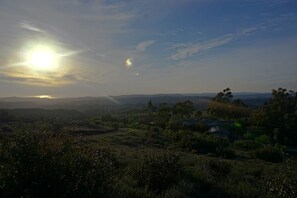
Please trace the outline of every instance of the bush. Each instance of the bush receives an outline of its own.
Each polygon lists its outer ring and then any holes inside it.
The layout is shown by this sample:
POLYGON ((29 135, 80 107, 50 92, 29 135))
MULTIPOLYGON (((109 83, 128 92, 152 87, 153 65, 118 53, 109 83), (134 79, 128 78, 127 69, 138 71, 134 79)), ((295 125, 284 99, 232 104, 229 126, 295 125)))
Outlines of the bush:
POLYGON ((216 156, 219 157, 227 159, 232 159, 236 156, 235 155, 234 151, 230 148, 226 147, 222 144, 219 144, 216 149, 216 156))
POLYGON ((234 144, 235 148, 242 150, 252 150, 260 147, 259 146, 259 145, 254 142, 255 141, 249 140, 237 140, 239 141, 235 141, 234 144))
POLYGON ((271 144, 271 140, 269 136, 265 135, 261 135, 261 136, 255 138, 255 142, 256 144, 264 146, 267 145, 271 144))
POLYGON ((212 159, 214 160, 209 160, 204 163, 202 167, 202 170, 208 182, 215 182, 213 183, 219 182, 223 179, 227 179, 225 178, 231 173, 232 165, 227 162, 220 159, 212 159))
POLYGON ((113 189, 112 184, 116 175, 117 166, 117 162, 111 153, 106 149, 95 147, 86 147, 77 144, 74 140, 67 136, 57 135, 46 133, 42 134, 38 133, 21 133, 10 138, 1 139, 0 146, 0 196, 5 197, 95 197, 101 196, 105 197, 112 196, 113 189))
POLYGON ((174 146, 175 147, 180 148, 184 150, 193 152, 201 154, 210 153, 212 153, 219 157, 227 158, 231 158, 234 157, 234 152, 229 148, 229 144, 228 140, 212 135, 213 134, 200 133, 189 131, 181 131, 175 132, 170 130, 165 132, 165 136, 174 146))
POLYGON ((2 132, 7 133, 8 133, 8 134, 13 132, 14 131, 12 127, 7 125, 4 125, 2 128, 1 130, 0 128, 0 132, 2 130, 2 132))
POLYGON ((119 129, 120 125, 118 122, 114 122, 113 124, 112 122, 112 128, 116 131, 119 129))
POLYGON ((133 176, 137 181, 139 187, 146 187, 155 193, 159 194, 178 182, 179 177, 181 170, 180 160, 178 155, 174 153, 170 152, 165 152, 163 153, 155 153, 145 154, 142 158, 137 164, 133 172, 133 176))
POLYGON ((268 146, 266 147, 257 149, 252 152, 251 155, 252 158, 255 158, 270 162, 282 162, 283 160, 283 156, 282 152, 278 149, 274 147, 270 146, 268 146))
POLYGON ((273 175, 269 178, 268 178, 266 183, 269 194, 271 197, 290 198, 295 198, 297 197, 297 193, 296 188, 297 190, 297 184, 296 175, 294 175, 292 169, 290 165, 290 161, 286 161, 286 162, 285 166, 278 169, 276 174, 273 175))

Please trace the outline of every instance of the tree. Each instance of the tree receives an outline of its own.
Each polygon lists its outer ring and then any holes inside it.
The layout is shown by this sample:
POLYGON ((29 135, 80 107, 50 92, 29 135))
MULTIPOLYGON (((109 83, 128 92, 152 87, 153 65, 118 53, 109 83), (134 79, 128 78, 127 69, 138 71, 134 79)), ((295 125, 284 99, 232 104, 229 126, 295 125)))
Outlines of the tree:
POLYGON ((170 106, 165 103, 161 103, 158 108, 157 113, 157 115, 155 120, 155 124, 159 125, 160 127, 164 129, 166 128, 168 123, 170 119, 172 114, 172 110, 170 106))
POLYGON ((282 144, 297 145, 297 131, 296 133, 297 125, 297 92, 291 91, 293 90, 288 91, 282 88, 278 88, 277 90, 273 89, 272 92, 272 97, 267 103, 262 106, 254 113, 253 118, 254 122, 256 125, 264 127, 269 136, 277 142, 282 144))
POLYGON ((154 108, 153 104, 151 100, 150 99, 147 105, 147 109, 150 116, 154 108))
POLYGON ((240 99, 233 100, 233 96, 230 88, 227 88, 220 92, 210 101, 208 105, 207 112, 216 117, 226 119, 242 117, 249 115, 249 110, 242 100, 240 99))
POLYGON ((224 92, 220 92, 211 100, 214 101, 222 103, 231 103, 233 96, 230 88, 227 88, 222 91, 224 92))
POLYGON ((176 103, 173 108, 174 114, 178 114, 183 118, 188 118, 193 114, 194 110, 195 110, 192 102, 188 100, 187 101, 181 102, 176 103))

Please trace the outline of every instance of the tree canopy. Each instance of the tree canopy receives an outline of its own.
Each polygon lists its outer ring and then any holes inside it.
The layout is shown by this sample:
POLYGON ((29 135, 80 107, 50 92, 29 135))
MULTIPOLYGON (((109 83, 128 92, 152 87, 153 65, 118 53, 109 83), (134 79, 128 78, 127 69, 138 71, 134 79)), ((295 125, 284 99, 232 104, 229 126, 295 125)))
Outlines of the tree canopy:
POLYGON ((297 139, 297 131, 296 133, 297 125, 297 92, 291 91, 293 90, 288 91, 283 88, 278 88, 277 90, 273 89, 272 92, 272 98, 265 104, 261 107, 259 109, 254 115, 254 121, 256 125, 264 127, 269 135, 274 138, 276 142, 283 144, 296 145, 297 139))
POLYGON ((249 110, 242 100, 241 99, 237 99, 233 100, 233 95, 230 88, 226 88, 221 92, 217 93, 217 95, 210 101, 208 105, 207 112, 216 117, 226 119, 236 118, 240 117, 244 117, 248 115, 249 114, 249 110))

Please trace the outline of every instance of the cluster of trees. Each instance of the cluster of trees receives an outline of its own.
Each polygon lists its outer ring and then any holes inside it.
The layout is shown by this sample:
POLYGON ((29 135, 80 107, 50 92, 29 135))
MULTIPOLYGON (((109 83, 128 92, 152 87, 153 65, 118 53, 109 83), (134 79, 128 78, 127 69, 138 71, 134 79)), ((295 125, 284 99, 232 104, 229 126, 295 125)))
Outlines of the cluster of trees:
MULTIPOLYGON (((177 130, 183 128, 183 122, 186 121, 195 120, 199 119, 202 113, 199 111, 195 109, 194 104, 190 101, 188 100, 183 102, 179 102, 171 106, 165 103, 160 104, 158 108, 154 108, 156 109, 154 116, 151 116, 151 120, 153 121, 154 125, 162 128, 163 129, 170 129, 177 130)), ((197 123, 192 123, 190 127, 195 128, 197 123)))
POLYGON ((297 141, 297 93, 291 90, 289 91, 283 88, 275 89, 272 90, 272 97, 265 104, 261 106, 257 109, 252 111, 244 102, 240 99, 233 100, 233 96, 231 91, 228 87, 221 92, 218 93, 210 102, 208 106, 207 111, 209 114, 221 119, 230 120, 234 120, 240 118, 247 118, 249 126, 253 126, 262 127, 264 130, 266 135, 269 137, 276 143, 288 145, 295 145, 296 147, 297 141))
POLYGON ((216 119, 222 122, 229 121, 225 123, 236 123, 234 124, 225 124, 225 129, 229 130, 234 135, 238 135, 242 137, 255 136, 255 134, 249 134, 252 132, 247 131, 247 127, 256 127, 263 132, 256 134, 256 138, 257 142, 261 141, 281 144, 282 145, 297 145, 297 134, 296 130, 297 126, 297 93, 281 88, 272 91, 272 97, 264 104, 257 109, 248 107, 242 100, 238 98, 234 99, 233 95, 230 89, 226 88, 211 99, 205 111, 200 111, 196 110, 194 104, 189 100, 171 105, 163 103, 156 107, 151 100, 148 103, 145 111, 134 111, 124 116, 120 117, 106 116, 101 118, 102 123, 108 123, 111 127, 117 122, 117 128, 126 127, 144 129, 173 130, 173 131, 186 130, 190 130, 200 132, 208 131, 210 127, 202 122, 203 119, 210 120, 216 119))
POLYGON ((257 109, 248 107, 241 99, 234 97, 230 89, 226 88, 211 99, 205 111, 200 111, 196 110, 194 104, 189 100, 171 105, 163 103, 156 107, 151 100, 148 103, 145 111, 133 112, 123 117, 102 117, 101 122, 113 124, 117 122, 120 128, 127 127, 145 129, 172 130, 174 131, 185 130, 190 130, 200 132, 209 131, 209 127, 201 121, 204 119, 209 120, 216 119, 222 122, 226 121, 235 125, 227 124, 223 127, 236 135, 243 137, 253 136, 246 129, 249 127, 258 127, 263 133, 256 135, 257 142, 261 141, 289 145, 296 145, 297 139, 296 127, 297 119, 297 93, 293 91, 288 91, 282 88, 272 91, 272 95, 271 99, 257 109))
POLYGON ((213 98, 212 99, 208 105, 207 112, 212 115, 216 117, 226 119, 230 119, 249 116, 248 115, 250 114, 250 110, 246 104, 240 99, 237 99, 233 100, 233 96, 231 91, 229 87, 220 92, 213 98))
POLYGON ((264 127, 267 135, 268 135, 276 142, 281 144, 292 145, 297 145, 297 92, 291 91, 281 88, 280 88, 272 91, 272 98, 266 103, 257 110, 253 115, 253 122, 258 126, 264 127))

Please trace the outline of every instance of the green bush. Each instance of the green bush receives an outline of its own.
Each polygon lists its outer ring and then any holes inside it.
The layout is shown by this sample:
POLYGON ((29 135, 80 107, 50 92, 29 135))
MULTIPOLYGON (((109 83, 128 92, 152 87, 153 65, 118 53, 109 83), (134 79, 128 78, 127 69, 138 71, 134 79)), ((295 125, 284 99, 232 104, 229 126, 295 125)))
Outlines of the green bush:
POLYGON ((251 157, 259 159, 270 162, 282 162, 283 160, 283 156, 282 152, 278 149, 274 147, 270 146, 266 146, 268 147, 260 148, 255 150, 251 153, 251 157))
POLYGON ((201 154, 210 153, 212 153, 219 157, 227 158, 231 158, 234 157, 234 151, 229 148, 229 144, 228 140, 215 136, 211 134, 204 133, 200 133, 189 131, 180 131, 176 132, 172 131, 166 131, 165 133, 165 137, 173 144, 175 148, 179 148, 183 150, 189 151, 201 154))
POLYGON ((112 196, 114 179, 116 175, 117 166, 117 162, 113 155, 106 149, 95 147, 87 147, 77 144, 74 140, 67 136, 50 134, 46 133, 42 134, 38 133, 22 133, 9 138, 2 138, 0 145, 0 197, 93 197, 105 197, 112 196))
POLYGON ((261 135, 261 136, 255 138, 255 142, 256 144, 264 146, 267 145, 271 144, 271 140, 269 136, 265 135, 261 135))
POLYGON ((202 169, 203 172, 206 177, 206 180, 209 182, 215 183, 219 182, 223 179, 227 179, 226 178, 231 172, 232 167, 230 163, 227 162, 220 159, 215 159, 211 160, 208 160, 203 164, 202 169))
POLYGON ((290 198, 296 198, 297 196, 297 184, 296 175, 293 174, 291 166, 289 161, 286 161, 286 162, 285 166, 278 169, 276 174, 272 175, 271 177, 267 179, 267 187, 269 194, 271 197, 290 198))
POLYGON ((170 152, 163 152, 161 153, 151 153, 143 155, 139 162, 137 163, 135 168, 133 171, 133 176, 136 180, 139 187, 147 188, 155 193, 159 194, 178 182, 181 170, 181 166, 179 157, 177 154, 170 152))

